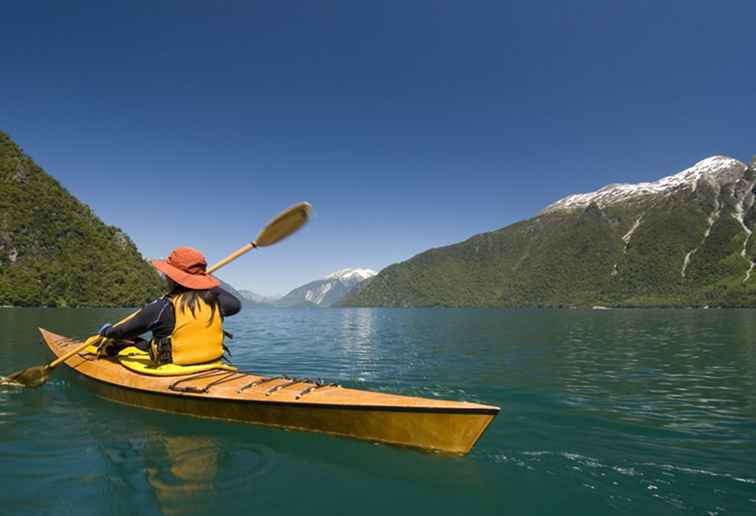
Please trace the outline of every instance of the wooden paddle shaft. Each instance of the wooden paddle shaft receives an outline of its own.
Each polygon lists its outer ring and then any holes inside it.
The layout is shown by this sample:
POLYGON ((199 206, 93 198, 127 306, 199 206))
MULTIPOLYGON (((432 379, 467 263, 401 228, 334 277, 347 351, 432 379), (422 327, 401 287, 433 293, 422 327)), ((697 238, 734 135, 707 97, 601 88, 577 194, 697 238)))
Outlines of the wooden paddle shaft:
MULTIPOLYGON (((84 350, 89 344, 97 345, 102 338, 100 335, 93 338, 91 337, 82 344, 71 351, 58 358, 49 364, 48 368, 52 369, 56 367, 62 363, 69 358, 84 350)), ((131 319, 136 316, 138 312, 135 312, 113 325, 116 326, 123 324, 131 319)))
POLYGON ((210 274, 215 271, 248 252, 257 247, 255 242, 251 242, 220 261, 211 267, 207 270, 207 274, 210 274))
POLYGON ((46 367, 49 369, 53 369, 68 359, 82 351, 90 344, 90 339, 87 339, 84 343, 76 347, 71 351, 63 355, 52 362, 46 367))

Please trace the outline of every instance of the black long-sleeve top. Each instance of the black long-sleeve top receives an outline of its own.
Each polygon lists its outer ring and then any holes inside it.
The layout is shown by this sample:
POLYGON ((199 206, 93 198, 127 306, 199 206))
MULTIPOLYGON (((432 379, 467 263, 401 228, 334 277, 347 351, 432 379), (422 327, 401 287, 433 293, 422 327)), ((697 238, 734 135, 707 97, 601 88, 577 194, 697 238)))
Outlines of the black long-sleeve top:
MULTIPOLYGON (((125 323, 116 327, 112 327, 104 336, 119 340, 126 340, 133 339, 149 331, 158 339, 170 336, 175 328, 175 315, 173 307, 169 299, 165 296, 143 306, 135 316, 125 323)), ((221 316, 225 318, 241 311, 241 302, 235 296, 218 287, 212 290, 217 293, 221 316)))

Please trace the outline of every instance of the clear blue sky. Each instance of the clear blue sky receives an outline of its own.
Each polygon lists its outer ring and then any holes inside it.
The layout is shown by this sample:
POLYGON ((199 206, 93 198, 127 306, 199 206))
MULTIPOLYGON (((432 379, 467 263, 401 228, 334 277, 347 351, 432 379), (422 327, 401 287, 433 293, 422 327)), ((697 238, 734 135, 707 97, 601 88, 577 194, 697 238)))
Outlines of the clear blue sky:
POLYGON ((756 1, 484 1, 192 2, 124 2, 114 8, 102 2, 29 1, 4 4, 0 21, 0 129, 8 132, 35 160, 108 223, 125 229, 146 257, 164 256, 176 245, 199 246, 213 262, 253 238, 266 220, 294 201, 309 200, 315 207, 313 222, 292 240, 241 259, 220 275, 237 287, 277 294, 342 267, 357 266, 378 269, 432 247, 444 245, 527 218, 560 197, 615 182, 652 180, 678 171, 712 154, 727 154, 746 161, 756 152, 756 1))

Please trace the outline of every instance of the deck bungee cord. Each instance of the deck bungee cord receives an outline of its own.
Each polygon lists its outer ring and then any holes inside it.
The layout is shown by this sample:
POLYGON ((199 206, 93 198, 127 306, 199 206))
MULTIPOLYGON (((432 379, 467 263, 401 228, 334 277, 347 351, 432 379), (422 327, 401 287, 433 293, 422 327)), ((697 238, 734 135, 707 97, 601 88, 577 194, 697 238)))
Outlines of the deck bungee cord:
POLYGON ((263 394, 270 396, 284 389, 298 385, 306 386, 295 395, 295 399, 299 399, 308 394, 327 387, 341 387, 341 384, 325 382, 321 379, 301 378, 290 377, 281 375, 270 377, 261 377, 251 372, 219 370, 210 370, 183 377, 169 385, 169 389, 176 392, 186 392, 198 394, 208 393, 214 387, 240 380, 256 377, 257 379, 243 385, 236 390, 238 394, 274 381, 282 380, 286 382, 266 389, 263 394), (200 380, 211 380, 206 385, 181 385, 187 383, 194 382, 200 380))
POLYGON ((269 377, 261 377, 251 372, 240 371, 234 372, 212 370, 209 375, 204 372, 182 378, 169 385, 169 389, 178 392, 209 393, 213 387, 239 380, 256 377, 257 379, 243 385, 235 391, 240 394, 253 388, 275 381, 281 380, 285 382, 271 387, 264 391, 265 396, 270 396, 285 389, 298 385, 305 386, 294 396, 297 400, 318 390, 331 387, 340 388, 341 384, 325 382, 321 379, 301 378, 290 377, 281 375, 269 377), (197 386, 193 385, 183 386, 181 384, 199 380, 213 380, 203 386, 197 386))
MULTIPOLYGON (((279 380, 286 382, 269 388, 263 393, 267 396, 296 385, 307 386, 294 396, 296 400, 300 399, 306 395, 321 389, 332 387, 341 387, 340 384, 327 382, 320 378, 314 379, 308 377, 300 378, 281 375, 266 377, 247 371, 240 371, 230 364, 223 368, 212 368, 193 373, 174 375, 180 377, 168 387, 171 391, 198 394, 209 393, 213 387, 239 380, 251 378, 257 378, 243 385, 236 390, 238 394, 255 387, 279 380), (199 380, 212 380, 205 385, 181 385, 199 380)), ((130 351, 131 347, 124 349, 116 357, 101 357, 89 347, 81 351, 76 355, 85 360, 92 361, 112 359, 121 362, 125 359, 145 356, 145 352, 138 350, 130 351)), ((79 342, 72 339, 68 339, 61 344, 64 348, 79 342)))

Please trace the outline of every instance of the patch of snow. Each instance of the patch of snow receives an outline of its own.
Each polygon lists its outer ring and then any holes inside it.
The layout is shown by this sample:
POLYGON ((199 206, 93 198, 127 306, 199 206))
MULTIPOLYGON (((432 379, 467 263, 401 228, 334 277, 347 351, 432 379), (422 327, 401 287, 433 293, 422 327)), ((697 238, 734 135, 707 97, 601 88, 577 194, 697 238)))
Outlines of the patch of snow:
POLYGON ((366 268, 346 268, 327 275, 325 279, 330 279, 353 280, 357 279, 361 281, 378 274, 374 271, 366 268))
POLYGON ((624 253, 626 253, 631 239, 634 232, 638 229, 645 214, 641 214, 636 220, 634 224, 631 228, 622 238, 625 244, 624 253))
POLYGON ((687 253, 686 252, 681 270, 681 275, 684 279, 685 277, 686 271, 690 261, 691 257, 698 249, 699 248, 695 248, 687 253))
POLYGON ((742 283, 745 284, 750 278, 755 265, 756 265, 752 260, 751 262, 743 280, 742 283))
POLYGON ((333 283, 325 283, 316 290, 308 290, 305 295, 305 300, 317 304, 321 304, 326 294, 333 288, 333 283))
POLYGON ((696 190, 700 181, 703 180, 713 185, 717 186, 734 181, 745 172, 747 166, 738 160, 725 156, 713 156, 697 163, 693 166, 674 175, 662 178, 654 182, 646 182, 635 184, 610 184, 594 192, 570 195, 548 206, 542 213, 560 210, 567 210, 587 207, 592 202, 602 208, 609 205, 633 200, 650 195, 668 193, 683 188, 689 188, 692 192, 696 190))
MULTIPOLYGON (((623 251, 623 254, 626 254, 628 249, 631 238, 634 233, 640 225, 645 214, 645 213, 639 216, 635 221, 633 225, 627 233, 623 235, 622 239, 625 244, 623 251)), ((611 276, 615 276, 619 274, 618 264, 615 263, 612 270, 610 274, 611 276)))
POLYGON ((707 218, 707 227, 704 233, 703 237, 698 246, 687 253, 684 259, 683 265, 681 269, 681 275, 684 279, 686 276, 686 271, 692 255, 696 253, 710 235, 714 223, 720 218, 721 212, 721 205, 720 201, 721 189, 718 184, 716 184, 717 192, 717 196, 715 199, 715 204, 714 208, 707 218))
POLYGON ((744 219, 744 205, 748 200, 748 195, 750 191, 745 195, 743 200, 735 205, 735 211, 732 215, 740 224, 745 234, 746 234, 741 251, 741 257, 748 262, 749 266, 742 283, 746 283, 750 278, 754 267, 754 263, 752 259, 748 257, 746 252, 749 241, 752 235, 752 230, 746 226, 744 219))

